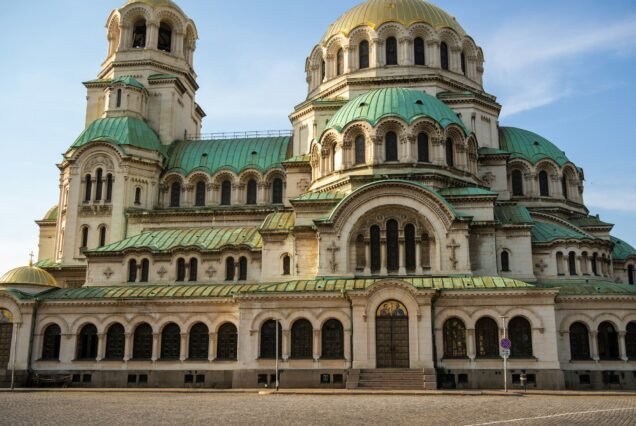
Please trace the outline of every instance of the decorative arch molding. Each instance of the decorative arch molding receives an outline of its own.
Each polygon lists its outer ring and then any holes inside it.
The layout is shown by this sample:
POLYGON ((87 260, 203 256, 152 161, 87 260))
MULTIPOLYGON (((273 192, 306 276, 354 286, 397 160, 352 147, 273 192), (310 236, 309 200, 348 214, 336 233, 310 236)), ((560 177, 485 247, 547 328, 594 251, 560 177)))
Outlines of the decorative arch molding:
POLYGON ((159 327, 157 319, 152 316, 148 315, 143 315, 139 316, 134 316, 124 324, 125 329, 127 333, 134 333, 137 328, 142 324, 147 323, 151 327, 154 334, 159 333, 159 327))
POLYGON ((267 171, 267 172, 263 178, 263 182, 270 184, 272 183, 274 179, 279 178, 283 180, 283 184, 285 181, 285 174, 284 170, 278 168, 274 168, 267 171))
POLYGON ((134 4, 124 8, 120 9, 121 18, 121 22, 123 26, 129 26, 134 25, 136 19, 142 18, 149 22, 152 18, 152 9, 147 6, 138 4, 134 4))
POLYGON ((467 54, 468 57, 472 58, 477 59, 478 51, 478 47, 472 38, 468 36, 467 36, 463 38, 462 43, 462 47, 463 51, 467 54))
POLYGON ((382 199, 387 198, 391 200, 391 204, 414 205, 425 209, 423 215, 430 221, 434 228, 449 230, 456 218, 455 212, 447 203, 431 190, 421 185, 406 181, 395 181, 381 181, 364 186, 351 194, 341 201, 331 214, 330 220, 339 234, 348 234, 362 216, 373 209, 382 206, 382 199))
POLYGON ((330 39, 326 45, 324 50, 327 56, 336 55, 339 49, 343 49, 348 46, 348 39, 341 34, 339 34, 334 37, 330 39))
POLYGON ((461 49, 462 41, 459 35, 454 31, 448 28, 442 28, 437 34, 440 42, 446 42, 451 50, 454 48, 457 49, 461 49))
POLYGON ((423 23, 417 23, 409 27, 408 31, 410 36, 414 38, 419 37, 423 38, 426 41, 437 39, 437 35, 434 29, 430 25, 423 23))
POLYGON ((96 151, 82 161, 82 174, 93 173, 99 168, 103 169, 104 173, 115 173, 115 162, 112 157, 111 153, 103 151, 96 151))
POLYGON ((537 173, 541 171, 545 171, 551 173, 552 176, 558 176, 560 173, 560 168, 557 163, 550 159, 541 159, 534 167, 537 173))
POLYGON ((325 323, 332 319, 337 320, 342 324, 344 331, 350 328, 349 324, 350 316, 346 313, 339 310, 322 310, 317 316, 318 324, 318 328, 321 330, 325 323))
POLYGON ((565 332, 569 332, 570 327, 575 323, 579 322, 584 324, 588 329, 588 331, 592 330, 594 326, 594 319, 587 314, 583 313, 573 313, 565 316, 561 321, 559 330, 561 333, 565 332))
POLYGON ((376 36, 376 32, 369 27, 359 27, 350 32, 349 36, 349 40, 350 44, 358 45, 360 43, 365 40, 369 42, 376 36))
POLYGON ((532 166, 527 161, 519 159, 513 159, 515 160, 511 160, 508 164, 508 174, 510 175, 513 170, 520 170, 526 174, 532 174, 533 172, 532 166))
POLYGON ((625 325, 621 318, 614 314, 607 313, 603 313, 594 317, 593 325, 591 330, 598 330, 600 324, 604 322, 608 322, 612 324, 615 328, 617 332, 625 331, 625 325))
POLYGON ((238 175, 228 170, 223 170, 213 175, 212 180, 214 183, 220 185, 223 181, 228 180, 233 184, 231 185, 235 185, 238 180, 238 175))
POLYGON ((321 325, 316 315, 312 312, 307 310, 303 312, 294 312, 287 318, 289 325, 290 329, 293 327, 294 323, 300 320, 306 320, 310 322, 313 330, 319 330, 321 325))
POLYGON ((265 323, 270 320, 278 320, 283 330, 289 329, 290 323, 288 318, 289 314, 287 315, 283 313, 278 309, 274 310, 269 310, 263 311, 255 316, 251 323, 251 330, 259 332, 265 323))
POLYGON ((501 321, 500 317, 504 314, 503 313, 493 308, 481 308, 472 313, 470 321, 466 323, 466 327, 474 329, 478 321, 484 318, 488 318, 494 320, 497 325, 498 330, 502 331, 501 326, 501 321))
POLYGON ((508 316, 508 322, 513 319, 517 317, 522 317, 526 319, 530 324, 532 329, 545 330, 545 326, 543 321, 540 316, 531 310, 526 308, 511 308, 511 309, 504 311, 504 316, 508 316))
POLYGON ((420 318, 422 314, 417 298, 419 295, 417 289, 410 284, 401 280, 387 279, 375 283, 366 290, 367 301, 366 312, 365 314, 367 318, 375 318, 377 310, 380 305, 388 300, 395 300, 403 304, 406 308, 410 317, 420 318))
MULTIPOLYGON (((239 319, 237 315, 225 313, 226 314, 218 314, 215 319, 210 322, 209 327, 209 331, 214 333, 218 333, 221 326, 228 323, 233 324, 239 331, 239 319)), ((189 326, 188 331, 197 322, 195 321, 189 326)), ((198 321, 199 322, 203 321, 198 321)))
POLYGON ((241 185, 246 185, 249 180, 254 180, 259 184, 263 183, 265 179, 262 174, 259 170, 253 168, 249 168, 242 171, 239 176, 239 181, 241 185))
POLYGON ((206 185, 210 185, 211 184, 211 180, 210 175, 204 172, 200 171, 194 171, 185 178, 185 180, 189 185, 193 185, 199 181, 203 181, 206 185))
POLYGON ((0 291, 0 309, 6 310, 10 312, 13 318, 13 323, 22 323, 22 314, 20 309, 18 305, 15 301, 9 294, 0 291))
POLYGON ((384 138, 387 133, 392 131, 396 133, 399 138, 408 133, 408 124, 403 120, 399 118, 395 117, 387 117, 380 120, 375 127, 376 135, 384 138))
POLYGON ((92 325, 96 327, 99 331, 102 324, 102 320, 101 320, 96 316, 89 316, 85 317, 81 317, 72 322, 69 328, 69 333, 74 335, 78 335, 83 328, 88 325, 92 325))
POLYGON ((170 9, 164 8, 155 11, 155 20, 160 23, 161 22, 166 22, 172 26, 172 30, 181 33, 183 32, 185 27, 185 23, 183 18, 179 16, 170 9))
POLYGON ((409 36, 409 32, 403 25, 393 22, 389 22, 382 25, 376 29, 376 33, 378 37, 384 40, 390 37, 394 37, 399 40, 400 38, 409 36))
POLYGON ((66 335, 70 334, 70 329, 69 325, 65 319, 59 316, 55 315, 56 316, 47 316, 43 319, 39 320, 35 328, 35 335, 42 335, 47 328, 52 325, 57 325, 60 329, 62 335, 66 335))
POLYGON ((175 172, 171 172, 167 174, 162 178, 163 184, 164 185, 169 185, 175 182, 179 182, 183 185, 185 181, 184 177, 180 174, 175 172))
POLYGON ((106 139, 99 139, 97 140, 93 140, 74 151, 65 158, 69 161, 81 162, 83 157, 99 153, 112 156, 114 154, 118 164, 119 164, 128 156, 116 142, 106 139))

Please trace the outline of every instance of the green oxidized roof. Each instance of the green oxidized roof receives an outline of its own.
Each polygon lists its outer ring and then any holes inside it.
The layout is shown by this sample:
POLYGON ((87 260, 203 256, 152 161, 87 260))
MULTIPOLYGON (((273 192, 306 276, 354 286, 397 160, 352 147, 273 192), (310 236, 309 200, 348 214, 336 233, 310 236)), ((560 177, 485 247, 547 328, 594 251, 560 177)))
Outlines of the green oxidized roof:
POLYGON ((559 166, 563 166, 570 161, 562 150, 546 139, 532 132, 518 128, 508 127, 500 127, 499 132, 500 144, 501 148, 511 153, 511 159, 521 158, 528 161, 533 165, 544 159, 550 159, 556 162, 559 166))
POLYGON ((599 218, 595 216, 584 216, 586 217, 581 217, 568 219, 568 223, 569 222, 578 227, 612 227, 613 225, 603 221, 599 218))
POLYGON ((501 205, 495 207, 495 217, 500 223, 505 224, 524 225, 533 224, 534 222, 527 208, 523 206, 519 205, 501 205))
POLYGON ((178 76, 171 74, 155 74, 150 76, 149 75, 148 80, 151 81, 155 80, 172 79, 178 79, 178 76))
POLYGON ((400 118, 409 124, 420 117, 429 117, 445 128, 452 124, 460 126, 466 134, 470 133, 456 113, 445 104, 436 98, 418 90, 399 88, 385 88, 370 91, 353 99, 346 104, 329 120, 328 129, 332 128, 341 131, 349 124, 356 121, 365 121, 374 126, 383 118, 390 116, 400 118))
POLYGON ((293 199, 292 201, 337 201, 345 198, 347 194, 343 192, 309 192, 301 195, 293 199))
POLYGON ((282 164, 289 156, 292 137, 264 137, 260 138, 230 139, 201 141, 181 141, 175 143, 170 151, 167 172, 177 172, 186 175, 196 170, 202 170, 212 174, 221 169, 229 169, 237 173, 248 168, 253 168, 264 171, 282 164))
POLYGON ((123 76, 116 78, 110 82, 111 86, 117 83, 122 83, 125 85, 135 87, 141 89, 145 89, 145 86, 140 82, 134 78, 130 76, 123 76))
POLYGON ((619 239, 615 237, 611 237, 611 240, 614 244, 613 252, 612 256, 614 260, 625 260, 632 256, 636 257, 636 249, 624 241, 619 239))
MULTIPOLYGON (((168 298, 173 299, 188 299, 230 297, 242 294, 314 293, 355 291, 359 290, 364 291, 384 279, 318 279, 265 284, 204 285, 129 286, 123 287, 89 287, 74 289, 64 289, 49 292, 42 298, 46 300, 129 299, 127 300, 168 298)), ((450 291, 461 290, 491 291, 517 289, 534 289, 533 285, 520 281, 497 277, 469 277, 465 278, 413 278, 401 280, 410 284, 417 289, 430 289, 450 291)))
POLYGON ((295 224, 295 220, 296 216, 295 212, 276 212, 268 215, 261 226, 260 230, 264 231, 287 230, 291 229, 295 224))
POLYGON ((118 253, 123 251, 140 249, 150 251, 154 253, 164 253, 183 248, 190 248, 205 251, 213 251, 228 247, 245 246, 251 249, 260 249, 262 245, 262 239, 257 229, 249 227, 241 228, 208 228, 164 230, 147 232, 87 252, 94 254, 103 254, 118 253))
POLYGON ((510 154, 510 153, 504 150, 496 148, 486 147, 482 147, 480 148, 479 149, 479 155, 483 156, 498 155, 505 155, 510 154))
POLYGON ((48 221, 52 222, 56 221, 58 217, 59 207, 57 204, 49 209, 43 218, 42 221, 48 221))
POLYGON ((473 187, 460 187, 458 188, 445 188, 438 191, 442 196, 449 197, 459 197, 466 196, 464 197, 477 196, 497 196, 497 193, 485 189, 473 187))
POLYGON ((589 239, 591 238, 581 233, 563 226, 551 223, 536 222, 532 230, 532 241, 535 243, 546 243, 558 240, 572 240, 576 239, 580 240, 589 239))
POLYGON ((565 296, 596 295, 631 295, 636 296, 636 286, 629 285, 607 281, 585 280, 555 280, 551 281, 542 281, 535 283, 535 287, 548 289, 555 288, 560 288, 559 296, 565 296))
POLYGON ((115 144, 122 147, 131 146, 148 150, 155 151, 165 154, 165 148, 161 143, 159 138, 146 122, 142 120, 130 117, 116 117, 112 118, 104 118, 96 120, 92 123, 88 127, 73 144, 70 149, 76 149, 95 141, 107 142, 115 144))

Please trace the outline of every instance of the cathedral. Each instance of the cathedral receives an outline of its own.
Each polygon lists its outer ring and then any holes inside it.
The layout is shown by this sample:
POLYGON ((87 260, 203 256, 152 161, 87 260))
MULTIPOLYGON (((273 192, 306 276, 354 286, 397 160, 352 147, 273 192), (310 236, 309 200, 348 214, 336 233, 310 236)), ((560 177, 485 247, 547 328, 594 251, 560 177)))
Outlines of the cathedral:
POLYGON ((85 127, 59 160, 59 202, 36 222, 40 230, 38 261, 10 271, 0 278, 0 386, 255 388, 279 385, 284 388, 411 389, 492 389, 525 384, 531 389, 636 389, 636 249, 612 234, 612 226, 589 212, 584 203, 584 171, 551 141, 528 130, 504 126, 499 120, 502 105, 483 87, 486 54, 453 16, 424 0, 366 0, 333 22, 305 60, 308 93, 290 113, 290 130, 201 134, 205 111, 196 101, 198 86, 194 62, 198 36, 196 23, 172 0, 130 0, 106 19, 107 55, 96 78, 83 83, 87 92, 85 127))

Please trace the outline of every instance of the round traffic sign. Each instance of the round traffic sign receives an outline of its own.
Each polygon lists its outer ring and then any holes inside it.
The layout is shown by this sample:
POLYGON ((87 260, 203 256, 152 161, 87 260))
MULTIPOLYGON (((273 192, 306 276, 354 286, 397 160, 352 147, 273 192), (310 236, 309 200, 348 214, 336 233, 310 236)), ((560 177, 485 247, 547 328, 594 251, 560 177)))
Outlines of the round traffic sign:
POLYGON ((503 349, 510 349, 511 347, 511 343, 510 339, 506 338, 505 338, 501 340, 500 344, 503 349))

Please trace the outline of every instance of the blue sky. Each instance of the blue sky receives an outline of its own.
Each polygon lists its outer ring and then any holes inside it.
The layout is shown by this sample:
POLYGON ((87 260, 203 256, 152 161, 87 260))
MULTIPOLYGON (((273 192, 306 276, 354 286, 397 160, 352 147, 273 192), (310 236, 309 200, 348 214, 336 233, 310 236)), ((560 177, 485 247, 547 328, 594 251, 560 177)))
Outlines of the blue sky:
MULTIPOLYGON (((636 140, 632 127, 636 119, 636 3, 632 0, 541 0, 514 3, 508 0, 440 0, 435 3, 453 15, 485 51, 485 86, 504 106, 501 124, 531 129, 556 143, 586 174, 585 200, 592 213, 616 225, 614 234, 636 245, 636 140)), ((59 175, 55 164, 84 128, 85 90, 80 82, 95 78, 107 50, 104 24, 111 10, 122 5, 125 1, 35 0, 27 2, 10 2, 3 6, 0 80, 3 84, 0 106, 1 138, 6 157, 0 170, 4 208, 0 210, 0 273, 27 262, 30 250, 37 252, 37 228, 33 221, 42 217, 49 207, 57 203, 59 175)), ((201 88, 197 98, 208 114, 203 131, 289 129, 288 115, 306 96, 304 60, 332 21, 361 0, 275 1, 230 2, 214 0, 181 0, 177 2, 197 24, 200 36, 195 62, 201 88)))

